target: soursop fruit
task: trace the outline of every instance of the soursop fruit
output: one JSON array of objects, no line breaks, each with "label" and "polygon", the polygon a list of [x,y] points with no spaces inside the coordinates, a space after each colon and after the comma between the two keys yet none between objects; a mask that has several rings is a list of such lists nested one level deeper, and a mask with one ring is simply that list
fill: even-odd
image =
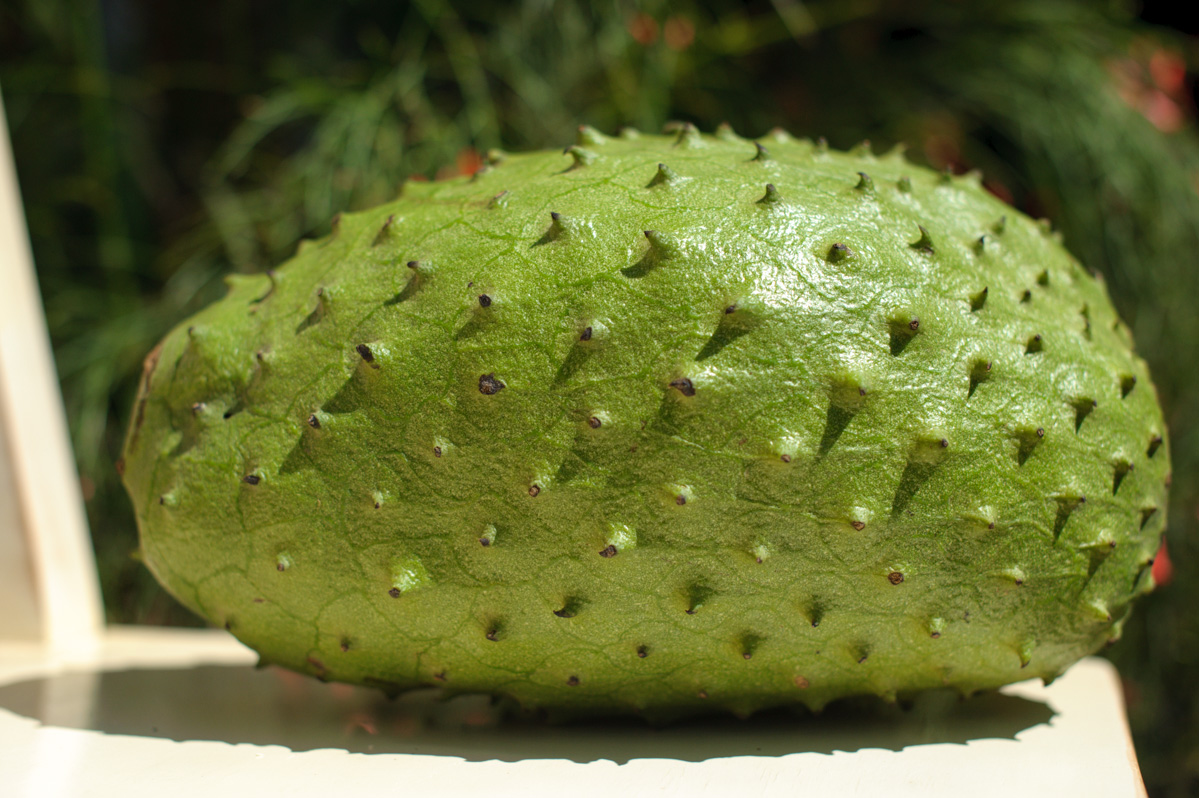
[{"label": "soursop fruit", "polygon": [[987,194],[976,176],[944,176],[862,146],[846,154],[778,132],[759,141],[682,126],[676,136],[604,135],[585,127],[567,152],[498,155],[476,176],[407,185],[394,203],[336,219],[333,232],[269,275],[230,277],[228,296],[176,328],[148,358],[124,454],[124,478],[136,508],[145,563],[178,599],[260,652],[263,660],[321,678],[377,686],[391,693],[422,686],[509,696],[525,706],[585,713],[669,713],[826,702],[855,694],[893,696],[948,685],[967,693],[1035,676],[1049,680],[1117,635],[1134,597],[1152,588],[1150,566],[1163,529],[1168,465],[1165,428],[1149,377],[1099,280],[1080,267],[1048,230]]}]

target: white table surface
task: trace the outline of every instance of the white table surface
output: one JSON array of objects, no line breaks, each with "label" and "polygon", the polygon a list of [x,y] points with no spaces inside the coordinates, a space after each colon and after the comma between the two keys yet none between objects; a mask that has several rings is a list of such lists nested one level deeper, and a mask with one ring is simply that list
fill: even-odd
[{"label": "white table surface", "polygon": [[1086,659],[1048,688],[1033,680],[966,701],[941,693],[927,694],[908,709],[834,710],[814,718],[779,713],[742,720],[712,719],[655,729],[634,721],[560,726],[498,720],[484,698],[466,697],[440,702],[430,693],[411,694],[391,703],[375,691],[327,683],[275,669],[254,670],[255,655],[222,631],[110,627],[97,650],[53,656],[34,644],[0,643],[0,795],[10,798],[88,798],[272,796],[557,796],[642,795],[697,796],[961,796],[1131,798],[1145,795],[1129,739],[1116,672],[1103,659]]}]

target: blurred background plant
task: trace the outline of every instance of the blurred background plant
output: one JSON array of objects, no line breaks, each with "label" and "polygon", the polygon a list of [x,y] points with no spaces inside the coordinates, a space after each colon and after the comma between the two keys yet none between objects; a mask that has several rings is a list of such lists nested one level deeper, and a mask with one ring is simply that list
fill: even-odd
[{"label": "blurred background plant", "polygon": [[878,150],[905,141],[912,159],[946,170],[982,169],[991,191],[1034,216],[1049,216],[1079,259],[1101,273],[1153,370],[1171,429],[1174,466],[1168,557],[1160,557],[1155,573],[1167,585],[1146,600],[1109,652],[1125,677],[1135,741],[1152,796],[1199,795],[1199,627],[1191,609],[1198,605],[1199,391],[1199,160],[1194,83],[1199,47],[1183,3],[1081,0],[632,0],[390,1],[220,0],[197,4],[126,0],[5,0],[0,3],[0,76],[36,259],[111,622],[196,624],[130,555],[137,548],[135,522],[114,470],[142,357],[170,327],[221,293],[224,273],[262,271],[287,259],[300,238],[324,234],[334,213],[371,206],[395,196],[402,182],[474,171],[487,149],[561,146],[581,121],[609,131],[626,124],[653,131],[674,118],[708,129],[725,120],[745,135],[760,135],[778,124],[844,148],[868,137]]}]

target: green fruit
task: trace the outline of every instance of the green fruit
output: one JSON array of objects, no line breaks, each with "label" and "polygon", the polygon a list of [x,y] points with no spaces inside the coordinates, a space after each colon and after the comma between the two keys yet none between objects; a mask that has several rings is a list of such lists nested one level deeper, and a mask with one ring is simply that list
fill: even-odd
[{"label": "green fruit", "polygon": [[1163,528],[1168,459],[1155,391],[1103,289],[1045,229],[987,194],[975,176],[949,177],[861,148],[847,155],[779,134],[759,145],[726,131],[708,138],[685,126],[675,138],[631,135],[608,139],[586,128],[568,152],[503,156],[475,177],[406,185],[399,201],[337,220],[333,231],[272,274],[231,278],[229,295],[174,330],[149,359],[126,447],[124,477],[137,511],[145,562],[174,595],[279,665],[320,677],[399,690],[421,686],[509,695],[525,706],[591,713],[673,714],[720,706],[735,711],[946,686],[969,692],[1035,676],[1050,679],[1118,634],[1133,597],[1151,588],[1150,564]]}]

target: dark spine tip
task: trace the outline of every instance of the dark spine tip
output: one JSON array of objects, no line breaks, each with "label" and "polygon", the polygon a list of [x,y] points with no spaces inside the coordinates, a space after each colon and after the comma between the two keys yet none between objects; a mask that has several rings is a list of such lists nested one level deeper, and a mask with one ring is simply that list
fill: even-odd
[{"label": "dark spine tip", "polygon": [[1087,398],[1076,399],[1073,404],[1075,412],[1075,432],[1079,432],[1084,421],[1097,406],[1097,401]]},{"label": "dark spine tip", "polygon": [[579,677],[572,675],[567,679],[566,684],[569,686],[578,686],[580,683]]},{"label": "dark spine tip", "polygon": [[791,454],[785,454],[785,453],[780,456],[781,461],[785,464],[789,464],[792,460]]},{"label": "dark spine tip", "polygon": [[1125,375],[1121,377],[1121,392],[1122,398],[1126,398],[1130,394],[1137,384],[1137,377],[1130,375]]},{"label": "dark spine tip", "polygon": [[400,589],[396,587],[393,587],[388,590],[388,595],[393,598],[398,598],[402,595]]},{"label": "dark spine tip", "polygon": [[254,486],[260,484],[261,479],[258,475],[252,474],[248,474],[242,477],[242,482],[249,485]]},{"label": "dark spine tip", "polygon": [[589,426],[593,429],[599,429],[602,425],[602,420],[595,416],[593,416],[588,419]]},{"label": "dark spine tip", "polygon": [[590,325],[584,329],[580,335],[579,340],[582,341],[590,341],[592,337],[593,333],[593,329]]},{"label": "dark spine tip", "polygon": [[441,446],[433,446],[433,453],[435,457],[440,458],[443,454]]},{"label": "dark spine tip", "polygon": [[673,238],[654,230],[645,230],[643,233],[650,245],[649,256],[651,261],[664,261],[672,258],[679,254],[679,247]]},{"label": "dark spine tip", "polygon": [[1134,465],[1125,461],[1119,461],[1113,464],[1113,481],[1112,494],[1116,495],[1125,477],[1135,469]]},{"label": "dark spine tip", "polygon": [[541,487],[536,484],[532,484],[528,489],[528,496],[535,498],[539,495],[541,491]]},{"label": "dark spine tip", "polygon": [[934,243],[927,229],[921,225],[917,225],[921,235],[918,240],[909,244],[911,248],[926,254],[933,254],[935,251]]},{"label": "dark spine tip", "polygon": [[826,260],[831,263],[838,263],[843,261],[852,255],[853,251],[849,247],[843,243],[838,242],[832,245],[827,253]]},{"label": "dark spine tip", "polygon": [[487,308],[491,306],[492,300],[490,296],[486,294],[482,294],[478,296],[478,302],[481,308]]},{"label": "dark spine tip", "polygon": [[542,244],[558,240],[568,232],[570,225],[569,219],[558,212],[550,212],[551,223],[548,229],[542,237],[537,243]]},{"label": "dark spine tip", "polygon": [[870,191],[875,187],[872,179],[866,172],[858,172],[859,180],[855,187],[857,190],[864,191]]},{"label": "dark spine tip", "polygon": [[496,378],[495,373],[490,373],[480,376],[478,383],[478,390],[484,395],[494,395],[506,387],[503,382]]},{"label": "dark spine tip", "polygon": [[572,158],[573,162],[570,169],[575,169],[584,167],[595,161],[598,156],[595,152],[576,145],[572,145],[565,150],[565,154],[569,154]]},{"label": "dark spine tip", "polygon": [[696,390],[689,378],[678,378],[670,382],[670,387],[677,389],[683,396],[692,397],[696,395]]},{"label": "dark spine tip", "polygon": [[679,129],[678,135],[674,146],[691,147],[697,146],[701,144],[701,136],[698,130],[694,124],[690,122],[685,122]]},{"label": "dark spine tip", "polygon": [[1153,435],[1150,439],[1147,451],[1147,457],[1152,458],[1159,449],[1163,442],[1163,437],[1160,435]]},{"label": "dark spine tip", "polygon": [[889,325],[890,331],[890,351],[893,356],[899,356],[911,341],[915,339],[920,331],[920,323],[918,317],[910,316],[905,315],[892,318]]},{"label": "dark spine tip", "polygon": [[1022,466],[1032,454],[1042,441],[1045,435],[1045,431],[1043,427],[1039,427],[1034,430],[1027,428],[1023,428],[1015,432],[1015,436],[1018,444],[1017,451],[1017,464]]},{"label": "dark spine tip", "polygon": [[755,154],[751,160],[758,162],[763,162],[771,160],[770,154],[767,148],[759,142],[754,142],[756,150]]},{"label": "dark spine tip", "polygon": [[859,520],[855,520],[850,522],[851,527],[857,531],[862,531],[865,527],[865,523]]},{"label": "dark spine tip", "polygon": [[897,585],[901,584],[904,580],[904,574],[897,571],[893,571],[888,574],[888,578],[889,582],[893,585]]},{"label": "dark spine tip", "polygon": [[314,413],[308,417],[307,423],[311,428],[316,429],[321,429],[321,424],[318,418]]},{"label": "dark spine tip", "polygon": [[637,648],[636,653],[639,658],[644,658],[648,656],[648,649],[646,645],[642,645]]},{"label": "dark spine tip", "polygon": [[203,412],[206,407],[206,404],[202,402],[195,402],[191,407],[191,411],[193,415],[197,415]]},{"label": "dark spine tip", "polygon": [[420,262],[416,260],[411,260],[406,263],[407,268],[414,270],[419,268]]},{"label": "dark spine tip", "polygon": [[768,205],[775,204],[781,201],[781,196],[773,183],[767,183],[765,189],[765,193],[757,202],[757,204],[764,205]]},{"label": "dark spine tip", "polygon": [[618,551],[615,545],[609,544],[598,552],[601,557],[607,558],[611,558],[617,555]]},{"label": "dark spine tip", "polygon": [[982,309],[985,305],[989,291],[989,287],[984,287],[982,290],[970,297],[970,301],[971,311],[977,311]]},{"label": "dark spine tip", "polygon": [[375,358],[373,352],[367,344],[358,344],[355,348],[362,360],[369,364],[374,363]]},{"label": "dark spine tip", "polygon": [[909,193],[912,189],[912,185],[910,177],[906,176],[902,176],[898,179],[897,184],[898,190],[905,193]]},{"label": "dark spine tip", "polygon": [[395,220],[395,214],[390,214],[382,225],[372,242],[372,246],[378,246],[388,239],[390,233],[390,229]]},{"label": "dark spine tip", "polygon": [[675,504],[678,506],[684,506],[687,502],[685,495],[678,495],[675,499]]},{"label": "dark spine tip", "polygon": [[680,180],[679,176],[669,167],[663,163],[658,163],[657,170],[655,174],[646,187],[651,188],[663,185],[668,185],[676,183]]},{"label": "dark spine tip", "polygon": [[482,547],[488,547],[491,545],[491,541],[486,537],[479,537],[478,541]]},{"label": "dark spine tip", "polygon": [[1034,354],[1043,351],[1043,340],[1041,334],[1036,334],[1027,341],[1025,353],[1028,354]]},{"label": "dark spine tip", "polygon": [[576,144],[580,145],[599,146],[607,143],[607,137],[590,125],[581,124],[577,127],[576,140]]}]

